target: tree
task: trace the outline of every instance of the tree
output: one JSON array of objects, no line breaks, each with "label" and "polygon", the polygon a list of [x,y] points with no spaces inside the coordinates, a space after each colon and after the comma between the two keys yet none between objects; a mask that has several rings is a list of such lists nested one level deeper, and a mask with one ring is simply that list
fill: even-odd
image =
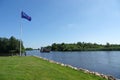
[{"label": "tree", "polygon": [[110,47],[110,44],[107,42],[105,46],[106,47]]},{"label": "tree", "polygon": [[57,51],[58,50],[57,45],[56,43],[53,43],[51,49],[52,50]]},{"label": "tree", "polygon": [[[101,51],[102,50],[106,51],[111,50],[120,50],[120,45],[114,44],[106,43],[106,45],[99,44],[95,43],[90,43],[80,42],[76,42],[78,43],[73,43],[69,44],[63,43],[59,44],[53,43],[51,47],[51,50],[54,51]],[[50,47],[50,46],[49,45],[49,47]]]},{"label": "tree", "polygon": [[24,50],[33,50],[33,48],[27,48]]},{"label": "tree", "polygon": [[[20,51],[20,45],[19,47],[20,43],[20,40],[16,39],[16,38],[12,36],[8,39],[9,38],[0,38],[0,52],[1,54],[5,53],[3,54],[7,53],[5,54],[14,53],[19,53]],[[23,41],[21,44],[22,50],[22,52],[25,50],[23,45]]]}]

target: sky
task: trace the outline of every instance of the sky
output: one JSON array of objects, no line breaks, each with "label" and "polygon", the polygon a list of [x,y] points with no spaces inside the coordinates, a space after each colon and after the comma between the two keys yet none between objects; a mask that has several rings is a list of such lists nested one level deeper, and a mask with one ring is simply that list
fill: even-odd
[{"label": "sky", "polygon": [[[120,0],[0,0],[0,37],[5,37],[9,38],[12,36],[16,37],[17,39],[21,38],[23,42],[25,47],[39,48],[42,46],[47,46],[52,44],[53,43],[63,43],[61,42],[67,43],[88,42],[101,44],[105,44],[108,42],[112,44],[120,44]],[[25,19],[21,18],[21,11],[23,11],[27,14],[32,17],[32,21],[28,21]],[[22,37],[20,37],[20,27],[22,27]]]}]

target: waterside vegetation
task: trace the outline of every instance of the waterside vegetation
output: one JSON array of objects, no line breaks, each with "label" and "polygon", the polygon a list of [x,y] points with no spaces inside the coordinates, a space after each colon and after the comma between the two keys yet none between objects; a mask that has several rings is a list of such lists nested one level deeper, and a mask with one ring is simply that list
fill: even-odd
[{"label": "waterside vegetation", "polygon": [[[11,36],[10,38],[0,38],[0,55],[8,55],[15,54],[20,52],[20,40],[15,38],[16,37]],[[22,40],[21,43],[21,49],[23,53],[25,51]]]},{"label": "waterside vegetation", "polygon": [[33,48],[29,47],[30,48],[25,48],[25,50],[33,50]]},{"label": "waterside vegetation", "polygon": [[78,42],[76,43],[69,43],[71,44],[66,43],[62,43],[60,44],[54,43],[50,46],[44,47],[47,48],[51,49],[51,51],[120,51],[120,45],[118,44],[114,44],[106,43],[105,45],[101,44],[93,43]]}]

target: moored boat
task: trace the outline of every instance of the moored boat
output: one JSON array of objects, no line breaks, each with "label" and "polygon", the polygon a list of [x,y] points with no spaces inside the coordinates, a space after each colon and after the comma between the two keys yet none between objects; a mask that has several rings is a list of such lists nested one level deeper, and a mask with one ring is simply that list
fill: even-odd
[{"label": "moored boat", "polygon": [[49,53],[51,50],[47,48],[43,47],[41,47],[40,52],[45,52]]}]

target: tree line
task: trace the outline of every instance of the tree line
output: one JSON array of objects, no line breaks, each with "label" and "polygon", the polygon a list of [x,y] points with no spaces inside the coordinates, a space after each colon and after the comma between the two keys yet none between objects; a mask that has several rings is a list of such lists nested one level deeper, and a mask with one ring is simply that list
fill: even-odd
[{"label": "tree line", "polygon": [[50,51],[119,51],[120,49],[120,45],[118,44],[114,44],[106,43],[105,45],[101,44],[93,43],[78,42],[76,43],[68,43],[70,44],[64,43],[59,43],[61,44],[54,43],[50,46],[46,46],[45,48],[48,48],[52,50]]},{"label": "tree line", "polygon": [[33,48],[29,47],[24,50],[33,50]]},{"label": "tree line", "polygon": [[[15,53],[13,54],[18,53],[20,52],[20,40],[15,38],[16,37],[11,36],[10,38],[2,38],[1,36],[0,41],[0,54],[5,54],[6,55],[12,53],[12,54]],[[21,50],[23,53],[25,49],[24,48],[22,40],[21,42]]]}]

